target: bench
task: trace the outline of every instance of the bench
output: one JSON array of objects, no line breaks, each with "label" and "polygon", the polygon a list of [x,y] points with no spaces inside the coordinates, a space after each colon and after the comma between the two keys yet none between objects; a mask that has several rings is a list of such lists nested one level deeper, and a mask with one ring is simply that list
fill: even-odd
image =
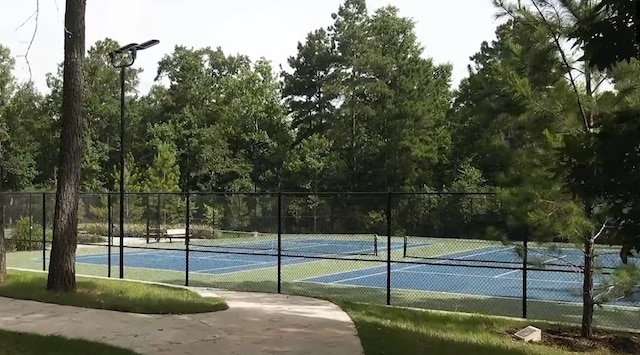
[{"label": "bench", "polygon": [[150,236],[154,238],[156,242],[160,242],[160,238],[168,238],[170,243],[172,242],[172,239],[177,238],[175,239],[181,238],[186,239],[186,229],[182,228],[183,229],[166,229],[166,230],[158,228],[149,228],[146,238],[146,242],[149,243]]},{"label": "bench", "polygon": [[163,236],[163,230],[159,228],[156,228],[148,227],[146,233],[146,243],[148,244],[151,236],[157,242],[159,242],[161,237]]},{"label": "bench", "polygon": [[171,244],[172,241],[172,238],[186,238],[186,229],[167,229],[166,232],[166,237],[168,237]]}]

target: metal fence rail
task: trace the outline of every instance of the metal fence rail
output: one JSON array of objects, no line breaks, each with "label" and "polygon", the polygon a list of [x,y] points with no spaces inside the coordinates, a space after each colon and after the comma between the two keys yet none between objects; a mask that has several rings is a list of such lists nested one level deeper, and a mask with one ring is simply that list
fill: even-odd
[{"label": "metal fence rail", "polygon": [[[123,220],[119,222],[119,195],[115,193],[82,193],[80,198],[76,270],[82,274],[242,290],[297,294],[342,300],[571,322],[580,321],[583,254],[572,244],[541,245],[530,239],[525,228],[509,226],[497,196],[490,193],[212,193],[188,193],[129,193],[125,195]],[[9,267],[46,270],[52,234],[55,193],[4,193],[2,211],[4,215]],[[640,300],[631,295],[610,302],[596,310],[595,325],[638,329]],[[597,284],[605,286],[619,263],[618,246],[598,245],[598,258],[600,265]],[[119,234],[119,223],[124,225],[124,235]]]}]

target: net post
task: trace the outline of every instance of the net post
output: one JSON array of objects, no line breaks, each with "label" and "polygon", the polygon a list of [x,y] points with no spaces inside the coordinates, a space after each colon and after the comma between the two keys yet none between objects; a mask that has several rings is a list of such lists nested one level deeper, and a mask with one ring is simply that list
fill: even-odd
[{"label": "net post", "polygon": [[282,263],[282,203],[282,193],[278,191],[277,200],[278,215],[277,218],[277,293],[281,294],[282,288],[281,290],[282,282],[282,269],[281,271]]},{"label": "net post", "polygon": [[392,214],[391,209],[391,192],[387,192],[386,220],[387,224],[387,263],[386,277],[387,275],[386,286],[386,305],[391,305],[391,232],[392,234],[391,217]]},{"label": "net post", "polygon": [[190,251],[189,247],[190,243],[189,237],[190,233],[190,194],[187,190],[186,195],[186,206],[185,211],[186,209],[185,222],[185,286],[189,286],[189,263]]},{"label": "net post", "polygon": [[403,257],[407,258],[406,257],[408,256],[407,252],[408,246],[408,238],[405,234],[405,236],[403,236]]},{"label": "net post", "polygon": [[112,267],[111,262],[112,252],[113,230],[112,225],[113,227],[112,214],[112,196],[111,192],[107,192],[107,207],[108,239],[107,243],[108,255],[107,262],[108,260],[107,266],[108,268],[107,273],[107,277],[111,278]]},{"label": "net post", "polygon": [[42,240],[43,244],[42,251],[42,270],[46,272],[46,193],[42,193]]},{"label": "net post", "polygon": [[523,262],[522,269],[523,267],[522,289],[522,318],[527,318],[527,288],[528,256],[528,227],[527,231],[524,236],[523,241]]},{"label": "net post", "polygon": [[378,235],[376,234],[374,234],[374,256],[378,256],[379,255],[378,250]]}]

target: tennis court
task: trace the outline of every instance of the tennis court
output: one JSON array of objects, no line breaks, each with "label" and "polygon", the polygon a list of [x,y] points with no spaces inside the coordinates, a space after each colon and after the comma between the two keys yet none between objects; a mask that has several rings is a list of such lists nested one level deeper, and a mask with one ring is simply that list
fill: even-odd
[{"label": "tennis court", "polygon": [[[228,275],[240,272],[277,268],[278,262],[278,251],[280,246],[281,266],[284,267],[320,261],[323,257],[367,260],[379,264],[350,264],[329,270],[321,266],[309,275],[289,274],[295,282],[309,283],[327,286],[387,289],[386,238],[373,235],[283,235],[279,245],[276,235],[262,234],[254,236],[246,234],[223,240],[193,240],[189,247],[189,273],[216,275]],[[407,244],[407,240],[394,240],[391,244],[391,289],[398,290],[503,298],[523,298],[523,283],[522,258],[513,247],[498,245],[466,245],[465,251],[422,257],[421,254],[439,248],[451,248],[446,250],[456,250],[451,242],[432,240]],[[554,249],[529,248],[528,257],[531,268],[527,272],[527,300],[581,303],[582,275],[576,266],[581,265],[583,256],[576,248]],[[158,248],[124,253],[124,267],[164,271],[186,271],[186,250],[165,250]],[[108,265],[109,254],[77,255],[77,262],[81,264]],[[598,257],[599,265],[603,267],[613,267],[619,263],[616,250]],[[637,296],[616,301],[612,304],[637,307],[640,301]],[[119,255],[115,249],[111,256],[111,266],[118,266]],[[596,276],[596,288],[602,281]],[[544,270],[545,267],[566,272]],[[458,251],[462,244],[458,241]],[[174,247],[181,245],[173,243]]]},{"label": "tennis court", "polygon": [[[276,267],[278,263],[278,242],[276,236],[261,235],[254,238],[245,236],[234,238],[242,241],[193,240],[190,245],[189,258],[189,272],[220,275],[244,271]],[[379,248],[386,248],[387,244],[374,235],[332,235],[324,237],[317,235],[313,237],[284,235],[281,239],[281,265],[284,266],[316,261],[323,257],[376,256]],[[145,249],[144,251],[126,252],[124,256],[124,264],[127,267],[159,270],[186,271],[186,251],[177,250]],[[109,261],[109,254],[78,255],[76,259],[77,263],[107,265]],[[111,256],[111,264],[115,266],[119,265],[118,255],[116,250]],[[403,243],[392,243],[392,250],[399,250],[403,248]],[[254,239],[247,242],[247,238]]]},{"label": "tennis court", "polygon": [[[523,287],[523,271],[505,269],[508,267],[517,268],[522,266],[522,261],[512,247],[487,247],[470,251],[451,254],[438,257],[437,261],[425,261],[431,264],[392,263],[391,268],[391,289],[398,290],[425,291],[502,298],[521,298]],[[575,272],[575,265],[580,265],[581,256],[580,251],[568,249],[557,250],[558,255],[550,256],[548,250],[534,249],[528,252],[532,257],[537,254],[548,258],[541,263],[553,264],[554,269],[563,269],[569,272],[527,270],[527,298],[546,301],[567,302],[581,302],[582,274]],[[381,266],[308,278],[299,281],[327,285],[379,288],[386,288],[387,280],[386,264]],[[637,306],[640,300],[631,298],[617,301],[613,304],[628,306]],[[603,263],[614,263],[613,255],[606,255]],[[599,286],[597,277],[595,287]]]}]

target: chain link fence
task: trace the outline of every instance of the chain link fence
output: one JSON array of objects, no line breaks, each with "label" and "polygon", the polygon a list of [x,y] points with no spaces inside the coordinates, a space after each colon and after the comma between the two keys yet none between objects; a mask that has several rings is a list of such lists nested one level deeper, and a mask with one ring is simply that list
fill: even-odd
[{"label": "chain link fence", "polygon": [[[83,193],[80,198],[76,268],[79,274],[162,282],[183,285],[214,287],[236,290],[286,293],[338,300],[518,317],[576,323],[581,318],[582,252],[572,244],[538,244],[528,235],[526,226],[515,226],[507,221],[508,212],[504,211],[497,196],[489,193],[127,193],[122,202],[122,224],[120,217],[120,199],[117,193]],[[4,193],[1,200],[8,254],[8,267],[47,271],[56,197],[53,193]],[[632,294],[610,300],[595,310],[594,323],[601,326],[636,329],[639,325],[640,299]],[[598,248],[597,287],[605,287],[620,262],[620,247],[601,244]]]}]

